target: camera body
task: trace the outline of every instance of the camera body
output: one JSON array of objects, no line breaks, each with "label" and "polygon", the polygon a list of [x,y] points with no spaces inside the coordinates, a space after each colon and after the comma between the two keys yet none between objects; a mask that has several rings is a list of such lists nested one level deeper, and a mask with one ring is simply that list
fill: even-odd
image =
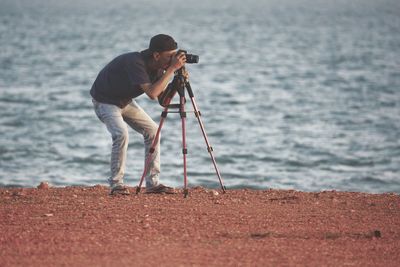
[{"label": "camera body", "polygon": [[192,54],[188,54],[186,50],[179,50],[177,53],[177,54],[182,53],[184,53],[186,57],[186,63],[189,64],[197,64],[199,61],[199,56],[197,55]]}]

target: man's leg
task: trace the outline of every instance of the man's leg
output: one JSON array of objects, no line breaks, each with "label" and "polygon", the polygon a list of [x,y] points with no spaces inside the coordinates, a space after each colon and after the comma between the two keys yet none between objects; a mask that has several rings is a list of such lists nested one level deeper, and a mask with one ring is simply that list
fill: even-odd
[{"label": "man's leg", "polygon": [[121,109],[117,106],[109,104],[100,103],[94,100],[93,102],[95,111],[98,117],[106,126],[112,137],[111,166],[111,176],[108,180],[111,187],[118,185],[122,185],[125,169],[126,157],[127,153],[128,139],[129,139],[127,126],[123,119],[121,113]]},{"label": "man's leg", "polygon": [[154,151],[154,152],[150,154],[149,152],[152,144],[157,132],[158,126],[144,110],[133,100],[132,103],[125,107],[122,111],[122,115],[127,124],[131,127],[136,131],[143,135],[144,139],[145,149],[145,163],[148,156],[151,155],[151,159],[148,170],[146,174],[146,188],[154,187],[159,184],[160,164],[160,137]]}]

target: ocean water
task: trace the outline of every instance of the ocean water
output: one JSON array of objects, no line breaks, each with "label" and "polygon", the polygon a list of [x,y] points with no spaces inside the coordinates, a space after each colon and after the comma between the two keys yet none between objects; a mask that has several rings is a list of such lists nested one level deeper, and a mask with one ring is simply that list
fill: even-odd
[{"label": "ocean water", "polygon": [[[200,56],[200,63],[188,66],[191,83],[226,188],[275,188],[311,191],[332,190],[379,192],[400,192],[400,2],[395,0],[337,0],[247,0],[204,1],[185,0],[142,1],[134,0],[79,0],[67,1],[45,0],[0,0],[0,186],[34,186],[45,180],[56,186],[105,184],[108,176],[111,141],[107,131],[93,112],[89,90],[99,70],[114,57],[125,52],[145,49],[151,36],[160,33],[167,33],[175,37],[180,47]],[[194,114],[187,117],[188,165],[189,186],[220,186]],[[183,183],[180,118],[175,114],[170,114],[162,131],[162,183],[180,187]],[[129,141],[126,183],[133,186],[138,184],[143,168],[143,138],[132,130]],[[142,96],[136,100],[158,123],[162,109],[157,103]],[[186,109],[192,110],[189,101]]]}]

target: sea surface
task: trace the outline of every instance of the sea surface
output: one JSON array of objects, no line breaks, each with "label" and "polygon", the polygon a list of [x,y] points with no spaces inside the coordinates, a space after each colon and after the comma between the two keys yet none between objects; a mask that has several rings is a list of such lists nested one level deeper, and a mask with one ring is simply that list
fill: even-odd
[{"label": "sea surface", "polygon": [[[231,0],[157,0],[153,1],[123,0],[0,0],[0,186],[35,186],[45,180],[56,186],[105,184],[109,174],[111,139],[105,127],[94,114],[89,90],[100,69],[117,55],[146,48],[151,37],[159,32],[173,35],[180,47],[200,56],[200,63],[189,65],[190,81],[226,188],[289,189],[309,191],[334,190],[371,192],[400,192],[400,0],[249,0],[245,1]],[[192,113],[187,117],[188,167],[189,186],[220,187],[196,118]],[[179,187],[183,185],[180,117],[170,113],[162,131],[162,183]],[[132,187],[138,184],[143,168],[143,137],[131,129],[125,182]],[[158,124],[162,108],[144,95],[136,100]],[[187,109],[193,110],[188,99]]]}]

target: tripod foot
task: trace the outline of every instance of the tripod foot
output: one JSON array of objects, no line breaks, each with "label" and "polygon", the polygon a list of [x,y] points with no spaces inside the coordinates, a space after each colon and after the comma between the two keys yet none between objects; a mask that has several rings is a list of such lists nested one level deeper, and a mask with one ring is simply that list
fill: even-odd
[{"label": "tripod foot", "polygon": [[141,189],[139,186],[136,188],[136,194],[140,194],[139,193]]},{"label": "tripod foot", "polygon": [[185,199],[188,195],[189,194],[188,189],[184,189],[183,194],[184,192],[184,197]]}]

